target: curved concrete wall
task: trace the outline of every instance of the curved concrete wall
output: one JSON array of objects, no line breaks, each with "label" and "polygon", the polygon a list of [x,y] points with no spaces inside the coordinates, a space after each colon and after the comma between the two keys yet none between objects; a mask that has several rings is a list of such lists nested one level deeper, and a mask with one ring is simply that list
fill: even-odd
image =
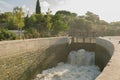
[{"label": "curved concrete wall", "polygon": [[[120,47],[118,43],[118,42],[120,39],[120,38],[113,38],[109,37],[103,38],[97,38],[96,43],[96,44],[75,44],[68,45],[70,41],[70,38],[66,37],[60,37],[58,38],[48,38],[34,39],[26,40],[8,41],[0,42],[0,80],[31,80],[27,78],[29,77],[31,78],[30,76],[34,75],[33,73],[41,72],[44,69],[55,66],[58,62],[65,61],[66,61],[68,53],[72,50],[76,50],[82,48],[86,48],[86,50],[93,51],[97,52],[96,53],[96,63],[101,69],[101,70],[103,69],[102,73],[98,76],[96,80],[120,80],[120,69],[119,71],[120,63],[120,53],[119,55]],[[109,60],[110,58],[111,58],[110,62]],[[109,61],[109,63],[107,62]],[[106,65],[107,63],[107,67]],[[111,57],[112,55],[112,58]]]},{"label": "curved concrete wall", "polygon": [[120,37],[105,37],[97,39],[97,44],[101,45],[103,47],[108,51],[110,56],[111,56],[111,58],[107,64],[107,65],[102,72],[96,79],[97,80],[120,80],[120,68],[119,70],[120,66],[120,44],[119,43]]},{"label": "curved concrete wall", "polygon": [[96,65],[98,65],[100,67],[101,71],[103,70],[109,61],[113,53],[114,49],[114,47],[112,43],[106,40],[99,38],[97,38],[96,41],[95,53],[96,53],[95,57],[95,61]]},{"label": "curved concrete wall", "polygon": [[30,80],[30,78],[34,76],[37,72],[37,71],[39,72],[44,69],[55,66],[58,62],[65,61],[66,61],[67,57],[68,45],[69,41],[68,37],[57,37],[55,38],[42,38],[38,39],[22,40],[10,41],[6,41],[0,42],[0,80]]},{"label": "curved concrete wall", "polygon": [[96,40],[96,44],[97,44],[103,47],[108,51],[110,56],[112,56],[114,51],[114,44],[108,40],[107,40],[103,38],[97,38]]},{"label": "curved concrete wall", "polygon": [[[97,38],[96,40],[96,44],[90,43],[72,43],[70,46],[70,52],[71,50],[86,49],[88,51],[95,51],[95,60],[96,66],[97,64],[100,68],[102,72],[100,75],[101,76],[98,76],[96,80],[116,80],[120,80],[120,77],[119,79],[115,79],[117,78],[114,76],[116,74],[112,73],[113,72],[111,71],[117,67],[114,68],[112,69],[112,67],[110,68],[111,61],[114,56],[116,52],[116,48],[118,48],[114,46],[117,44],[115,44],[110,40],[112,39],[108,37],[106,38]],[[118,67],[116,70],[117,76],[118,78],[120,75],[119,73],[118,75],[117,69],[119,69]],[[112,74],[110,77],[109,74]],[[115,61],[116,66],[117,66],[116,62]],[[120,52],[120,47],[119,50]],[[117,62],[119,62],[118,60]]]}]

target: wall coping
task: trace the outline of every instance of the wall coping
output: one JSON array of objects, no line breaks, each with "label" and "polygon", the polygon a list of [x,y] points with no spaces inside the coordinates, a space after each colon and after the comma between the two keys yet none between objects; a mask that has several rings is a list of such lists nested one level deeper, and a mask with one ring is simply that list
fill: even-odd
[{"label": "wall coping", "polygon": [[50,39],[48,40],[54,39],[58,39],[67,38],[71,38],[67,36],[62,36],[60,37],[52,37],[42,38],[38,38],[26,39],[14,40],[8,40],[0,41],[0,44],[8,43],[15,42],[19,42],[26,41],[24,42],[29,41],[44,40],[46,40]]}]

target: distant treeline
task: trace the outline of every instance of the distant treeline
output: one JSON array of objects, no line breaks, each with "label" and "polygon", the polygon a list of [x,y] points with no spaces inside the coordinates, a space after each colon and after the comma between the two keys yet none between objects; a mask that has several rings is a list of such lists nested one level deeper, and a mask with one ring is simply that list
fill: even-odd
[{"label": "distant treeline", "polygon": [[51,10],[49,8],[48,11],[45,13],[37,13],[30,15],[28,13],[26,17],[24,12],[22,8],[18,7],[15,7],[13,10],[13,12],[10,12],[0,13],[0,25],[5,25],[0,27],[2,27],[11,30],[25,30],[25,34],[21,37],[28,38],[46,37],[53,36],[69,35],[73,32],[78,32],[76,31],[83,32],[95,32],[99,34],[97,35],[104,36],[116,36],[120,35],[120,22],[113,22],[109,23],[103,20],[100,20],[99,16],[93,13],[88,11],[85,15],[79,16],[75,13],[73,13],[69,11],[62,10],[58,11],[53,15]]}]

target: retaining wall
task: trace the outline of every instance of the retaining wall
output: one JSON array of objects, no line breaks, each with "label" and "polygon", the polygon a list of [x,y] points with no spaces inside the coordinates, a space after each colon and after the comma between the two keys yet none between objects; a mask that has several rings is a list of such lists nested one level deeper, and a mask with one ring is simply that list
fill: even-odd
[{"label": "retaining wall", "polygon": [[109,61],[110,60],[114,50],[114,45],[110,42],[106,40],[99,38],[97,38],[96,41],[95,53],[96,53],[95,57],[95,61],[96,65],[98,65],[100,68],[102,72],[103,70],[106,66]]},{"label": "retaining wall", "polygon": [[60,37],[58,38],[48,38],[34,39],[26,40],[8,41],[0,42],[0,80],[30,80],[35,74],[39,73],[43,70],[54,66],[59,62],[63,61],[65,62],[67,58],[68,53],[72,50],[76,50],[84,47],[85,48],[91,51],[95,51],[96,55],[96,64],[101,68],[102,72],[96,79],[97,80],[120,80],[120,46],[119,42],[120,38],[113,37],[97,38],[96,40],[96,44],[79,44],[77,43],[69,45],[70,39],[71,38],[65,37]]},{"label": "retaining wall", "polygon": [[47,68],[55,66],[58,62],[65,61],[66,61],[68,44],[69,43],[69,39],[65,37],[60,37],[58,38],[46,38],[34,39],[24,40],[10,41],[6,41],[0,42],[0,80],[30,80],[34,75],[38,73],[42,70]]},{"label": "retaining wall", "polygon": [[98,39],[97,40],[97,44],[101,45],[103,47],[108,51],[110,56],[111,56],[111,58],[107,64],[102,72],[96,79],[97,80],[120,80],[120,68],[119,70],[120,66],[120,47],[119,40],[120,42],[120,37],[103,37]]}]

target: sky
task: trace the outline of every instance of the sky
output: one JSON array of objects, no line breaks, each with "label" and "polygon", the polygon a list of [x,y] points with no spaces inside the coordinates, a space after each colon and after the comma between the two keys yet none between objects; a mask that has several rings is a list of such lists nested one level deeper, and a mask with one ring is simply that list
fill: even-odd
[{"label": "sky", "polygon": [[[98,15],[99,15],[100,19],[107,21],[107,22],[120,21],[120,0],[40,0],[40,3],[42,12],[46,12],[48,9],[49,7],[52,10],[53,14],[57,11],[60,10],[66,10],[77,13],[79,15],[83,15],[88,11],[92,12]],[[23,8],[26,13],[29,9],[30,14],[34,13],[35,11],[36,4],[36,0],[0,0],[0,12],[5,12],[12,11],[13,7],[19,6],[23,7]]]}]

